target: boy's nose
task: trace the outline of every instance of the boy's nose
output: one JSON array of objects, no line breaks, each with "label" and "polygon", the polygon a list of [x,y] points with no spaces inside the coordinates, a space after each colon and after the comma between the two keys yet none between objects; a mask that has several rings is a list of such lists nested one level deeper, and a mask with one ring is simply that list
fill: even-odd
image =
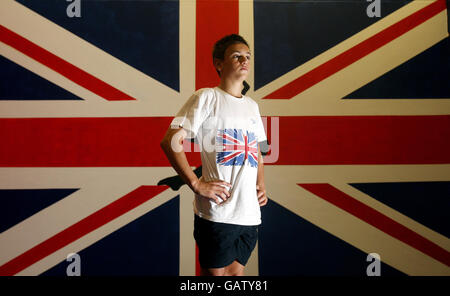
[{"label": "boy's nose", "polygon": [[241,62],[242,64],[247,63],[248,65],[249,59],[246,57],[241,57]]}]

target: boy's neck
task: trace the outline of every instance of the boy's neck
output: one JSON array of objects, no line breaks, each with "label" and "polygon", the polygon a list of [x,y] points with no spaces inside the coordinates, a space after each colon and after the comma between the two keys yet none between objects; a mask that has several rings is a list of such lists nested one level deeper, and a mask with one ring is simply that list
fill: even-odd
[{"label": "boy's neck", "polygon": [[220,88],[231,95],[238,98],[242,98],[243,97],[242,92],[243,87],[243,82],[241,81],[234,81],[226,80],[222,79],[218,87]]}]

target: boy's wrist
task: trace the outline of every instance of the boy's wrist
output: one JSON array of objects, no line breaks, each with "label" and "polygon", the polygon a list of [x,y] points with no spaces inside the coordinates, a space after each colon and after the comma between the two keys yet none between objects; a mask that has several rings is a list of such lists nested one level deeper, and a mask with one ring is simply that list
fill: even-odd
[{"label": "boy's wrist", "polygon": [[191,180],[188,185],[189,185],[189,186],[195,194],[197,192],[196,189],[199,182],[199,179],[197,178],[192,180]]}]

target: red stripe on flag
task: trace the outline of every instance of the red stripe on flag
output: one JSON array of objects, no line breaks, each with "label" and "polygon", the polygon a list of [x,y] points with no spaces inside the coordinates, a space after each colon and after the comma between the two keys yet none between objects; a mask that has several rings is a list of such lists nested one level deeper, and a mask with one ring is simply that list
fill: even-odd
[{"label": "red stripe on flag", "polygon": [[290,99],[316,84],[320,82],[381,47],[404,34],[442,11],[446,9],[446,5],[445,0],[438,0],[396,23],[364,41],[351,48],[294,80],[266,96],[262,99]]},{"label": "red stripe on flag", "polygon": [[240,142],[226,134],[227,133],[223,133],[222,138],[231,142],[233,142],[237,144],[240,144]]},{"label": "red stripe on flag", "polygon": [[[8,143],[8,145],[0,145],[0,166],[7,167],[143,167],[171,166],[160,146],[160,142],[170,124],[172,117],[118,117],[106,118],[0,118],[0,138],[2,143]],[[187,152],[188,161],[193,166],[197,167],[201,165],[200,153]],[[195,147],[190,151],[199,151]]]},{"label": "red stripe on flag", "polygon": [[[279,158],[273,165],[330,165],[363,164],[446,164],[450,163],[450,115],[437,115],[435,116],[293,116],[279,117]],[[272,143],[272,149],[276,149],[276,143]]]},{"label": "red stripe on flag", "polygon": [[41,47],[12,31],[1,25],[0,26],[0,41],[12,47],[33,59],[55,71],[79,85],[107,100],[134,100],[136,99],[128,95],[70,63]]},{"label": "red stripe on flag", "polygon": [[435,259],[449,266],[450,264],[450,253],[441,247],[429,240],[392,219],[337,189],[329,184],[297,184],[321,198],[340,208],[382,231],[414,248]]},{"label": "red stripe on flag", "polygon": [[206,1],[197,1],[196,12],[196,89],[207,87],[214,87],[218,85],[220,81],[219,77],[213,65],[212,54],[212,49],[215,42],[226,35],[233,34],[238,34],[239,30],[239,0],[230,0],[226,1],[220,0],[214,0]]},{"label": "red stripe on flag", "polygon": [[51,254],[93,231],[144,203],[168,188],[167,186],[140,186],[140,187],[90,215],[78,222],[13,259],[6,263],[0,266],[0,275],[5,276],[9,276],[14,275]]},{"label": "red stripe on flag", "polygon": [[[204,1],[196,1],[196,70],[195,74],[196,80],[196,89],[207,87],[214,87],[218,85],[220,81],[219,77],[213,65],[212,54],[212,49],[215,42],[226,35],[234,33],[239,33],[239,0],[233,0],[226,1],[220,0],[212,0]],[[196,276],[200,275],[200,267],[198,259],[198,248],[196,254]]]},{"label": "red stripe on flag", "polygon": [[234,157],[242,153],[244,151],[239,151],[237,152],[236,152],[230,155],[225,158],[219,163],[222,163],[220,164],[225,163]]},{"label": "red stripe on flag", "polygon": [[223,152],[238,150],[244,151],[245,150],[245,146],[243,145],[223,145]]},{"label": "red stripe on flag", "polygon": [[[437,115],[435,116],[293,116],[279,117],[279,156],[277,161],[265,165],[325,165],[348,164],[441,164],[450,163],[450,115]],[[0,145],[0,167],[88,167],[171,166],[159,145],[171,121],[171,117],[131,117],[127,118],[0,118],[0,140],[9,145]],[[187,152],[188,160],[191,165],[197,167],[201,165],[200,153]],[[277,143],[271,143],[275,149]]]}]

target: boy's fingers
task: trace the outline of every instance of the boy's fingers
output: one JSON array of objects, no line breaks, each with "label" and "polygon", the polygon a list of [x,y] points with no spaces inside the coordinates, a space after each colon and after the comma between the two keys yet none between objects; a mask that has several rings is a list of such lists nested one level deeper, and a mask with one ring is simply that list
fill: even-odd
[{"label": "boy's fingers", "polygon": [[224,187],[219,184],[220,185],[216,185],[215,187],[216,191],[220,193],[224,193],[228,198],[230,195],[229,191]]},{"label": "boy's fingers", "polygon": [[220,201],[215,195],[214,198],[213,198],[216,203],[216,204],[220,204]]},{"label": "boy's fingers", "polygon": [[268,199],[267,197],[263,197],[259,199],[258,200],[260,205],[262,206],[266,204],[267,204],[268,200]]},{"label": "boy's fingers", "polygon": [[230,194],[228,190],[224,188],[223,189],[224,194],[228,197],[230,197]]},{"label": "boy's fingers", "polygon": [[220,195],[224,194],[227,197],[231,196],[230,195],[227,189],[222,186],[216,185],[214,189],[216,190],[217,194],[222,194]]},{"label": "boy's fingers", "polygon": [[223,193],[220,193],[221,198],[225,201],[227,198],[228,197],[226,193],[225,192],[221,192]]},{"label": "boy's fingers", "polygon": [[221,184],[224,185],[231,187],[232,185],[229,183],[225,181],[222,181]]}]

